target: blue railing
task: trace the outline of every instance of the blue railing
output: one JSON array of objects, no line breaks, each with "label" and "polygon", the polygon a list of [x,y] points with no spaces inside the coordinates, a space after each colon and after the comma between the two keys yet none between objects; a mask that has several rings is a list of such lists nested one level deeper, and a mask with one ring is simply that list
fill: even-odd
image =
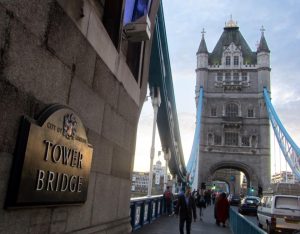
[{"label": "blue railing", "polygon": [[230,208],[230,227],[233,233],[236,234],[265,234],[267,233],[241,215],[236,211],[234,209]]},{"label": "blue railing", "polygon": [[[130,211],[131,221],[132,231],[134,231],[138,229],[143,227],[143,226],[152,222],[158,218],[162,215],[166,213],[165,201],[164,200],[163,195],[155,195],[157,196],[145,197],[131,198],[130,207]],[[176,202],[176,197],[175,195],[173,202],[173,203]]]}]

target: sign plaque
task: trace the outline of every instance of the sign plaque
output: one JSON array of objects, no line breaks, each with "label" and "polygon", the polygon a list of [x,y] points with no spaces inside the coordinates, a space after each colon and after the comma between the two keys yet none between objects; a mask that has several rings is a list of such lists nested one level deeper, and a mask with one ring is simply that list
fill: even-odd
[{"label": "sign plaque", "polygon": [[59,105],[52,105],[42,113],[37,121],[31,119],[25,116],[22,119],[17,143],[14,158],[5,206],[8,208],[30,206],[41,206],[71,204],[76,204],[85,202],[87,197],[89,177],[92,159],[93,150],[87,139],[85,129],[79,117],[75,114],[73,110],[67,107]]}]

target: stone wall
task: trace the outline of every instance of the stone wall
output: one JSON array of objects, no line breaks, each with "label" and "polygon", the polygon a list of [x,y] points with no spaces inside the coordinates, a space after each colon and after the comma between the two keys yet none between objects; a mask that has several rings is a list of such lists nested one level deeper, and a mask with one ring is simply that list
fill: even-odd
[{"label": "stone wall", "polygon": [[[151,42],[145,43],[145,53],[142,78],[143,82],[138,85],[126,63],[125,57],[112,43],[99,17],[100,10],[95,9],[95,1],[80,1],[83,5],[83,16],[78,21],[73,7],[69,8],[71,1],[39,0],[21,1],[1,0],[0,5],[0,189],[0,204],[4,204],[21,116],[26,115],[35,119],[50,104],[57,103],[69,106],[79,115],[86,128],[88,140],[92,144],[94,149],[87,201],[83,205],[40,208],[27,208],[11,210],[0,209],[0,233],[127,233],[131,231],[129,220],[130,178],[132,171],[138,118],[146,93],[148,66],[151,48]],[[153,26],[157,8],[153,10],[150,18]]]}]

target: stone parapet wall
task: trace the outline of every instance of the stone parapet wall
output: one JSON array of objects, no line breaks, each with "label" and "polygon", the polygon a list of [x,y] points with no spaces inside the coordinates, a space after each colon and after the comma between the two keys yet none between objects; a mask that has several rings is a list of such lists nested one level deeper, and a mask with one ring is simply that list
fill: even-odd
[{"label": "stone parapet wall", "polygon": [[[37,120],[41,112],[51,104],[56,103],[71,107],[80,117],[86,129],[89,141],[94,147],[92,166],[90,175],[87,201],[82,205],[76,205],[42,208],[28,208],[12,210],[0,209],[0,233],[127,233],[131,231],[129,220],[130,184],[130,176],[132,171],[138,118],[141,109],[140,100],[144,100],[146,85],[142,84],[142,91],[127,67],[124,55],[116,50],[109,38],[100,20],[95,18],[92,1],[83,1],[86,18],[75,24],[68,11],[64,7],[63,1],[48,0],[44,1],[27,1],[23,0],[15,1],[4,0],[0,2],[0,184],[0,202],[3,208],[17,138],[19,129],[21,116],[25,115]],[[146,55],[145,61],[149,61],[148,57]],[[147,46],[146,51],[150,52]]]}]

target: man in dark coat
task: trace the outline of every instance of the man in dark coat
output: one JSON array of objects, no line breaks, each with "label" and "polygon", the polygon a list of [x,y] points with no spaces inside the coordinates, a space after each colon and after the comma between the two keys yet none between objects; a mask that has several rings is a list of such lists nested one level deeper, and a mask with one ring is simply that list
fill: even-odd
[{"label": "man in dark coat", "polygon": [[185,194],[178,197],[178,201],[176,206],[175,213],[177,216],[179,213],[179,226],[180,234],[184,234],[184,224],[186,221],[186,233],[189,234],[190,234],[192,219],[193,217],[195,222],[197,217],[196,214],[196,207],[194,198],[191,195],[191,191],[190,187],[187,187],[186,190]]}]

